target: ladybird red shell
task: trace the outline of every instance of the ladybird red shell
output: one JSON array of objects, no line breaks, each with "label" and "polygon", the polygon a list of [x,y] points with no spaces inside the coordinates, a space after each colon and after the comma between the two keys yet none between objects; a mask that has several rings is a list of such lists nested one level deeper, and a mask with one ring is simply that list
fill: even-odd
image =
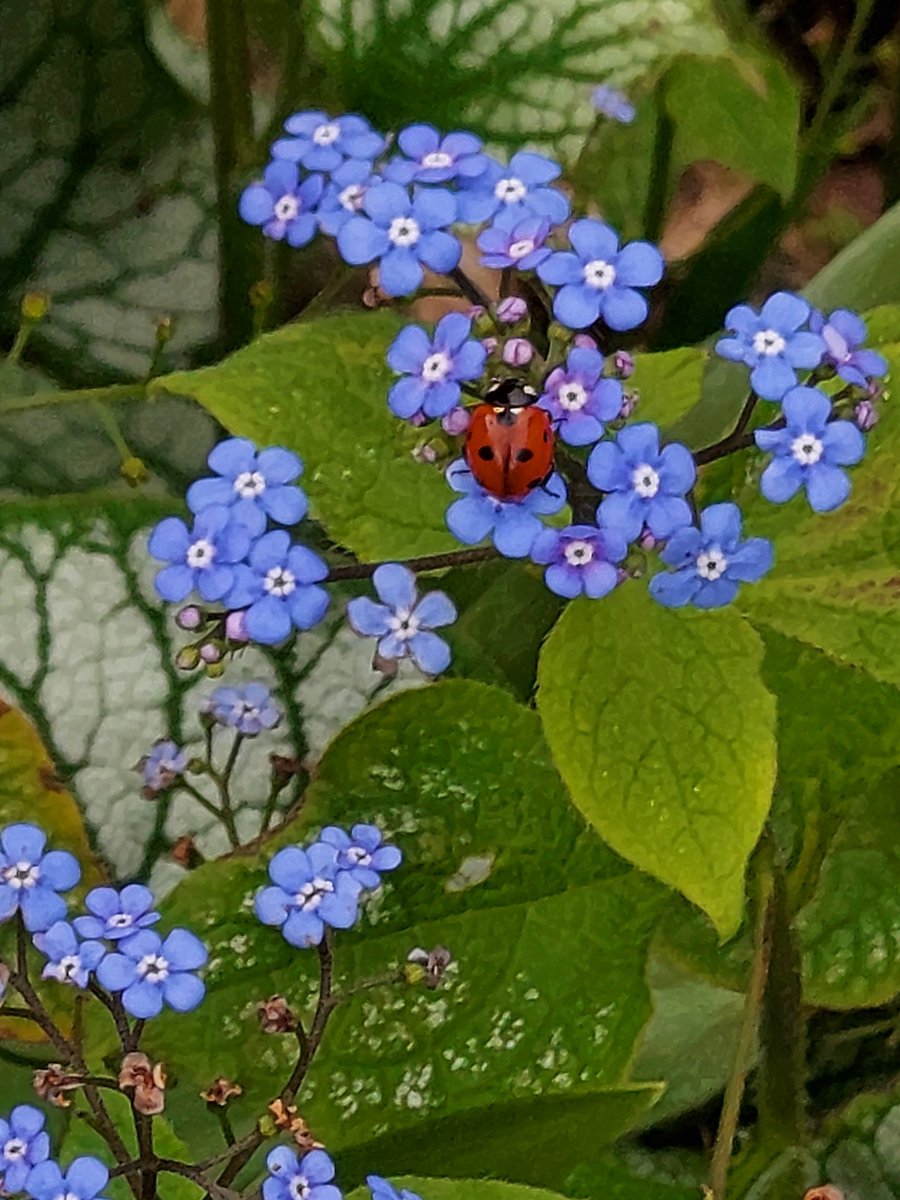
[{"label": "ladybird red shell", "polygon": [[534,406],[520,407],[496,406],[489,403],[480,403],[472,411],[464,448],[466,462],[476,480],[491,494],[502,499],[519,499],[543,484],[552,472],[555,439],[549,414],[543,409]]}]

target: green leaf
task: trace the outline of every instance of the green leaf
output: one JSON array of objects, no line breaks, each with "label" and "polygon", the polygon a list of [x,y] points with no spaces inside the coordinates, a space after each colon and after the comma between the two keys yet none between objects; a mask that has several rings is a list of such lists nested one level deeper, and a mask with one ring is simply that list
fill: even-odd
[{"label": "green leaf", "polygon": [[389,413],[387,395],[393,377],[385,362],[385,351],[402,324],[394,313],[344,314],[292,325],[260,339],[213,368],[163,377],[152,384],[152,393],[164,392],[191,397],[213,414],[229,431],[264,444],[284,444],[301,454],[309,465],[304,485],[310,495],[311,511],[333,539],[363,559],[376,560],[450,550],[457,544],[444,525],[444,513],[453,495],[439,471],[413,460],[411,430]]},{"label": "green leaf", "polygon": [[571,604],[548,638],[539,665],[538,707],[553,756],[577,806],[618,853],[677,889],[708,913],[723,939],[737,931],[743,906],[745,865],[768,813],[775,771],[774,703],[758,675],[763,651],[758,635],[734,612],[707,614],[666,611],[653,603],[642,589],[624,586],[602,604],[579,600]]},{"label": "green leaf", "polygon": [[[538,719],[503,690],[472,682],[444,681],[418,693],[397,696],[354,722],[327,750],[301,816],[278,835],[277,843],[308,839],[323,823],[372,820],[396,838],[406,860],[367,909],[360,928],[339,936],[336,949],[338,988],[391,969],[415,946],[446,945],[457,959],[441,991],[367,992],[338,1009],[299,1103],[318,1137],[340,1152],[407,1130],[434,1148],[435,1121],[458,1119],[474,1131],[496,1104],[516,1104],[502,1127],[508,1128],[554,1096],[572,1103],[584,1119],[619,1113],[614,1128],[596,1130],[601,1140],[620,1132],[624,1102],[632,1118],[655,1093],[619,1098],[620,1081],[650,1007],[643,973],[646,947],[661,898],[660,890],[613,858],[570,806],[542,741]],[[301,1010],[310,1004],[315,956],[293,950],[276,931],[260,928],[249,906],[274,846],[264,850],[199,868],[172,893],[165,906],[167,920],[195,927],[210,942],[209,996],[195,1015],[159,1018],[147,1034],[181,1076],[200,1082],[211,1069],[236,1079],[246,1089],[233,1110],[245,1121],[259,1114],[290,1069],[290,1048],[256,1030],[254,1002],[279,991]],[[474,1169],[471,1137],[448,1143],[443,1171]],[[528,1181],[532,1165],[524,1162],[517,1177]]]},{"label": "green leaf", "polygon": [[827,309],[845,307],[864,312],[879,305],[900,303],[900,203],[889,210],[829,262],[804,290],[804,294],[815,306]]},{"label": "green leaf", "polygon": [[579,208],[586,210],[597,206],[603,213],[604,219],[614,226],[624,241],[639,238],[646,234],[646,209],[651,182],[659,119],[656,93],[651,93],[637,99],[635,121],[626,125],[601,117],[597,119],[571,172],[571,178]]},{"label": "green leaf", "polygon": [[[396,1188],[410,1189],[423,1200],[562,1200],[558,1193],[495,1179],[452,1179],[432,1177],[421,1177],[407,1175],[391,1181]],[[359,1188],[348,1195],[347,1200],[369,1200],[369,1188]]]},{"label": "green leaf", "polygon": [[703,375],[708,356],[704,350],[688,347],[659,353],[636,355],[634,374],[625,386],[636,388],[639,394],[638,419],[654,421],[665,430],[669,429],[698,403]]},{"label": "green leaf", "polygon": [[699,1189],[697,1182],[684,1183],[656,1177],[652,1172],[655,1163],[642,1164],[640,1171],[630,1163],[624,1162],[612,1152],[598,1160],[595,1165],[579,1167],[566,1182],[565,1191],[568,1196],[583,1197],[589,1200],[697,1200]]}]

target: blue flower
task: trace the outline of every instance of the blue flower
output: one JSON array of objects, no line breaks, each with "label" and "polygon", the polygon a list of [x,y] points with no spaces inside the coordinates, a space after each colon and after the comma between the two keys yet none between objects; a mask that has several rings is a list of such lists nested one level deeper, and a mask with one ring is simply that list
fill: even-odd
[{"label": "blue flower", "polygon": [[239,202],[239,212],[242,219],[250,225],[262,226],[265,236],[277,241],[285,240],[296,249],[306,245],[315,237],[318,226],[316,207],[322,196],[324,188],[323,176],[319,174],[308,175],[301,183],[299,170],[295,163],[275,160],[264,171],[263,182],[250,184],[242,193]]},{"label": "blue flower", "polygon": [[888,368],[886,360],[875,351],[863,348],[867,335],[866,322],[857,314],[847,309],[840,309],[832,312],[827,318],[819,311],[812,310],[809,317],[809,329],[823,339],[826,349],[822,362],[832,366],[840,377],[849,383],[862,388],[866,387],[870,378],[885,376]]},{"label": "blue flower", "polygon": [[547,218],[531,215],[522,216],[514,210],[499,213],[493,224],[478,235],[477,244],[482,251],[481,264],[492,269],[516,268],[521,271],[532,270],[551,255],[551,250],[545,244],[551,229],[551,223]]},{"label": "blue flower", "polygon": [[681,607],[690,603],[700,608],[716,608],[730,603],[738,593],[740,582],[757,582],[771,567],[773,559],[772,545],[766,538],[753,538],[741,541],[742,520],[739,508],[734,503],[718,503],[704,509],[700,517],[700,530],[693,526],[679,529],[661,551],[661,560],[676,570],[655,575],[649,583],[650,594],[665,607]]},{"label": "blue flower", "polygon": [[292,545],[286,531],[278,530],[266,534],[257,541],[250,552],[249,566],[242,565],[236,569],[234,586],[226,600],[231,609],[246,608],[244,626],[250,639],[264,645],[274,645],[287,638],[293,627],[303,630],[310,629],[323,618],[329,603],[328,593],[316,584],[327,577],[328,567],[313,551],[302,545]]},{"label": "blue flower", "polygon": [[610,494],[603,499],[598,510],[598,522],[619,531],[629,542],[636,540],[645,524],[655,538],[669,538],[678,527],[691,523],[691,510],[684,496],[695,483],[696,469],[693,457],[686,447],[675,442],[659,450],[659,428],[653,423],[639,423],[622,428],[615,442],[602,442],[592,451],[587,464],[588,478],[595,487]]},{"label": "blue flower", "polygon": [[382,835],[377,826],[365,824],[354,824],[350,836],[343,829],[333,826],[324,827],[319,839],[337,850],[337,864],[340,869],[348,872],[362,888],[371,889],[377,888],[381,883],[380,873],[395,869],[402,862],[402,852],[395,846],[382,844]]},{"label": "blue flower", "polygon": [[205,983],[193,972],[205,965],[208,957],[206,947],[192,932],[177,927],[163,939],[152,930],[142,929],[119,943],[119,950],[108,953],[101,961],[96,972],[98,981],[111,992],[122,992],[122,1003],[130,1014],[142,1020],[159,1014],[164,1004],[178,1012],[191,1011],[199,1005],[205,993]]},{"label": "blue flower", "polygon": [[730,361],[741,362],[751,368],[750,380],[752,389],[763,399],[780,400],[786,392],[797,384],[796,368],[813,368],[820,363],[827,347],[820,334],[800,330],[810,317],[810,306],[798,296],[785,292],[777,292],[767,300],[758,314],[748,305],[737,305],[726,314],[724,326],[736,336],[721,338],[715,345],[716,353]]},{"label": "blue flower", "polygon": [[102,938],[117,941],[157,922],[160,918],[160,913],[153,911],[154,897],[149,888],[139,884],[130,884],[118,891],[111,887],[102,886],[92,889],[85,898],[85,904],[91,915],[75,917],[74,926],[79,935],[86,938]]},{"label": "blue flower", "polygon": [[435,127],[427,124],[413,124],[400,131],[397,140],[405,158],[397,157],[388,162],[383,172],[386,179],[401,184],[417,183],[430,184],[442,183],[458,177],[469,179],[479,176],[486,170],[490,159],[482,152],[482,141],[473,134],[462,131],[453,132],[443,137]]},{"label": "blue flower", "polygon": [[6,826],[0,833],[0,921],[6,920],[20,908],[26,929],[32,933],[46,930],[57,921],[65,917],[67,909],[66,901],[56,893],[70,889],[78,883],[81,873],[77,859],[68,851],[54,850],[45,853],[46,835],[39,827],[29,823],[17,823]]},{"label": "blue flower", "polygon": [[337,236],[338,250],[346,262],[355,266],[379,260],[379,284],[388,296],[403,296],[414,292],[421,284],[423,277],[422,263],[438,273],[446,273],[456,267],[461,257],[461,245],[455,237],[444,230],[456,220],[456,200],[452,193],[442,189],[418,189],[411,199],[407,188],[386,182],[368,190],[363,198],[363,209],[367,215],[355,215],[342,225]]},{"label": "blue flower", "polygon": [[521,499],[501,500],[486,491],[477,481],[463,460],[459,458],[447,468],[446,477],[452,489],[462,494],[462,498],[451,504],[446,513],[447,528],[464,544],[473,545],[491,535],[495,547],[504,557],[526,558],[543,525],[538,516],[555,514],[564,507],[566,500],[565,483],[555,472],[543,487],[535,488]]},{"label": "blue flower", "polygon": [[334,171],[320,203],[317,215],[321,229],[330,236],[336,236],[342,226],[354,215],[361,211],[367,190],[381,182],[381,177],[373,173],[371,165],[368,161],[349,159]]},{"label": "blue flower", "polygon": [[98,940],[79,941],[74,928],[68,922],[61,920],[56,922],[45,932],[36,933],[33,940],[36,948],[49,959],[42,971],[42,978],[75,985],[80,988],[86,987],[91,973],[96,967],[106,952],[104,945]]},{"label": "blue flower", "polygon": [[213,692],[204,705],[205,711],[211,712],[217,722],[222,725],[234,728],[244,736],[256,736],[264,729],[271,729],[280,721],[282,714],[272,700],[270,690],[261,683],[252,682],[240,687],[220,687]]},{"label": "blue flower", "polygon": [[547,566],[544,578],[551,591],[570,600],[582,593],[593,599],[607,595],[618,584],[619,574],[614,564],[622,561],[627,552],[627,542],[618,530],[587,525],[571,525],[562,529],[545,528],[537,537],[531,549],[532,561]]},{"label": "blue flower", "polygon": [[321,1149],[310,1150],[301,1159],[287,1146],[278,1146],[269,1153],[266,1162],[269,1173],[262,1187],[264,1200],[343,1200],[339,1189],[330,1182],[334,1177],[335,1171],[332,1159]]},{"label": "blue flower", "polygon": [[604,434],[604,422],[615,419],[621,412],[623,397],[621,384],[616,380],[602,377],[604,358],[600,351],[576,347],[569,351],[565,366],[556,367],[547,378],[538,404],[551,414],[556,429],[563,442],[576,446],[588,445],[598,441]]},{"label": "blue flower", "polygon": [[148,544],[149,554],[170,564],[157,573],[154,584],[158,593],[165,601],[180,602],[195,590],[208,602],[219,600],[232,588],[235,579],[234,565],[246,557],[252,540],[246,526],[232,519],[230,509],[220,506],[206,508],[197,514],[190,530],[180,518],[168,517],[159,522],[151,532]]},{"label": "blue flower", "polygon": [[176,743],[170,740],[164,740],[156,743],[148,754],[138,763],[143,776],[145,790],[154,795],[168,788],[186,769],[188,759],[186,753],[178,747]]},{"label": "blue flower", "polygon": [[763,472],[760,482],[761,493],[773,503],[784,503],[804,487],[811,507],[818,512],[831,511],[845,502],[851,490],[849,476],[841,468],[858,463],[865,453],[865,438],[854,422],[843,420],[829,421],[832,401],[816,388],[799,386],[788,392],[781,403],[786,428],[774,430],[758,429],[754,435],[758,447],[775,455]]},{"label": "blue flower", "polygon": [[470,338],[472,323],[463,313],[454,312],[446,315],[439,321],[432,338],[418,325],[407,326],[397,336],[387,351],[387,361],[391,368],[405,376],[391,387],[388,398],[389,407],[396,416],[408,419],[420,413],[429,418],[443,417],[459,404],[461,392],[460,383],[477,379],[482,373],[488,352],[481,342]]},{"label": "blue flower", "polygon": [[607,85],[599,85],[593,89],[591,98],[593,106],[598,112],[612,120],[624,124],[629,124],[634,121],[636,114],[635,106],[628,99],[624,93]]},{"label": "blue flower", "polygon": [[417,1194],[407,1189],[397,1190],[388,1180],[376,1175],[371,1175],[366,1177],[366,1182],[371,1192],[372,1200],[422,1200]]},{"label": "blue flower", "polygon": [[631,242],[620,249],[618,235],[611,227],[598,220],[588,218],[575,221],[567,232],[573,251],[556,252],[538,267],[538,275],[544,282],[560,288],[553,299],[553,312],[558,321],[569,328],[582,330],[601,318],[612,330],[621,331],[637,328],[645,319],[648,311],[647,300],[638,289],[656,284],[662,278],[664,267],[662,256],[654,246],[646,242]]},{"label": "blue flower", "polygon": [[425,674],[436,675],[445,670],[450,661],[450,651],[445,641],[433,632],[434,628],[452,623],[457,617],[455,606],[443,592],[431,592],[417,600],[416,578],[413,572],[399,564],[386,563],[378,567],[373,574],[373,582],[382,603],[378,604],[367,597],[356,597],[348,603],[347,612],[350,625],[361,636],[379,637],[378,654],[387,659],[410,657]]},{"label": "blue flower", "polygon": [[345,158],[371,161],[381,153],[385,144],[384,138],[372,130],[370,124],[362,117],[352,114],[331,118],[323,111],[305,111],[291,116],[284,123],[285,130],[292,136],[278,140],[271,146],[274,158],[301,163],[307,170],[331,172],[340,166]]},{"label": "blue flower", "polygon": [[109,1172],[105,1165],[98,1159],[92,1156],[82,1156],[74,1159],[64,1173],[55,1161],[45,1160],[33,1168],[27,1179],[27,1194],[37,1200],[96,1200],[108,1182]]},{"label": "blue flower", "polygon": [[35,1166],[49,1158],[50,1148],[49,1136],[44,1130],[45,1117],[41,1111],[29,1105],[19,1105],[12,1110],[8,1120],[0,1117],[0,1189],[8,1196],[24,1191],[26,1178]]},{"label": "blue flower", "polygon": [[198,514],[213,506],[228,507],[233,519],[246,527],[252,537],[260,536],[265,529],[267,516],[280,524],[293,525],[304,518],[308,508],[307,498],[299,487],[290,485],[303,473],[303,462],[292,451],[276,446],[259,451],[250,440],[242,438],[230,438],[216,445],[208,456],[207,463],[219,478],[204,478],[196,481],[189,487],[186,498],[191,511]]},{"label": "blue flower", "polygon": [[471,224],[479,224],[489,220],[501,211],[507,211],[522,219],[531,216],[544,217],[556,226],[567,219],[570,208],[568,199],[559,189],[547,186],[561,175],[561,165],[541,155],[523,151],[515,154],[506,167],[493,159],[489,159],[486,168],[473,179],[460,179],[458,197],[460,222]]},{"label": "blue flower", "polygon": [[357,920],[360,885],[349,872],[337,867],[335,846],[317,841],[304,850],[297,846],[290,846],[278,852],[269,863],[269,875],[274,885],[261,890],[255,898],[255,911],[259,920],[266,925],[281,926],[284,938],[292,945],[302,948],[320,944],[326,926],[342,929],[350,928]]}]

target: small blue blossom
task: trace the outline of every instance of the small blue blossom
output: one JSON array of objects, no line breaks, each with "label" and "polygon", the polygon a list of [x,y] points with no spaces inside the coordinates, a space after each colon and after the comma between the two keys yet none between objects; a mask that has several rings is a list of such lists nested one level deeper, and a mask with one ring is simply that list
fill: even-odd
[{"label": "small blue blossom", "polygon": [[86,987],[90,976],[106,952],[105,946],[98,940],[80,941],[72,925],[65,921],[60,920],[51,925],[49,929],[35,934],[33,939],[36,948],[49,959],[42,971],[42,978],[75,985],[80,988]]},{"label": "small blue blossom", "polygon": [[322,198],[317,213],[321,229],[331,236],[336,236],[344,224],[354,215],[362,212],[365,195],[369,188],[381,183],[381,177],[373,173],[371,164],[366,161],[349,159],[333,172]]},{"label": "small blue blossom", "polygon": [[309,630],[324,617],[329,601],[328,593],[317,584],[328,576],[328,568],[319,556],[305,546],[291,543],[287,531],[277,530],[264,535],[254,544],[249,557],[249,565],[241,565],[235,569],[234,585],[227,598],[227,605],[233,609],[245,609],[244,626],[249,639],[262,644],[273,645],[286,639],[293,628]]},{"label": "small blue blossom", "polygon": [[27,1177],[33,1168],[49,1158],[50,1150],[49,1136],[44,1129],[45,1119],[43,1112],[29,1105],[19,1105],[14,1108],[7,1119],[0,1117],[0,1189],[6,1195],[13,1195],[24,1190]]},{"label": "small blue blossom", "polygon": [[538,276],[546,283],[559,287],[553,299],[554,317],[570,329],[584,329],[601,318],[612,330],[621,331],[636,328],[646,319],[649,305],[639,289],[657,284],[664,272],[664,262],[657,248],[646,242],[631,242],[620,249],[618,235],[609,225],[592,218],[585,218],[574,222],[567,233],[573,250],[554,253],[537,268]]},{"label": "small blue blossom", "polygon": [[122,992],[122,1004],[130,1014],[140,1019],[152,1018],[160,1013],[164,1004],[178,1012],[191,1011],[199,1005],[205,993],[205,983],[193,972],[205,965],[208,957],[206,947],[192,932],[177,927],[163,939],[151,929],[142,929],[120,942],[118,951],[109,952],[101,961],[96,972],[98,981],[111,992]]},{"label": "small blue blossom", "polygon": [[443,137],[435,127],[427,124],[412,124],[399,132],[397,140],[404,157],[394,157],[383,169],[384,178],[405,185],[410,183],[439,184],[459,177],[469,179],[479,176],[488,168],[489,158],[482,151],[482,140],[470,132],[456,131]]},{"label": "small blue blossom", "polygon": [[186,753],[171,740],[163,740],[156,743],[148,754],[138,764],[143,776],[145,790],[154,795],[168,788],[186,769],[188,758]]},{"label": "small blue blossom", "polygon": [[350,928],[356,922],[361,888],[350,872],[338,868],[336,847],[318,841],[305,849],[293,845],[278,852],[269,863],[269,875],[274,885],[261,890],[255,898],[255,913],[263,924],[281,927],[284,938],[292,945],[302,948],[320,944],[327,926],[342,929]]},{"label": "small blue blossom", "polygon": [[230,438],[216,445],[206,460],[217,477],[197,480],[187,489],[187,503],[193,513],[199,514],[211,507],[220,506],[228,509],[234,520],[246,527],[252,538],[264,533],[267,517],[281,524],[292,525],[303,519],[308,509],[307,499],[303,491],[292,483],[303,473],[303,461],[291,451],[275,446],[258,451],[253,442],[243,438]]},{"label": "small blue blossom", "polygon": [[812,309],[809,319],[809,329],[823,339],[826,349],[822,362],[832,367],[844,381],[864,389],[871,378],[879,378],[886,375],[888,368],[886,360],[877,352],[863,347],[868,333],[865,322],[858,314],[846,309],[840,309],[832,312],[827,318],[819,311]]},{"label": "small blue blossom", "polygon": [[811,369],[821,363],[827,345],[820,334],[802,330],[810,315],[810,306],[800,297],[788,292],[779,292],[769,297],[758,314],[747,304],[735,306],[726,315],[724,325],[734,336],[722,338],[715,345],[716,354],[731,361],[741,362],[751,369],[750,379],[751,387],[763,400],[780,400],[797,382],[796,368]]},{"label": "small blue blossom", "polygon": [[388,296],[405,296],[415,291],[423,281],[422,263],[438,273],[447,273],[458,265],[461,255],[461,246],[457,238],[445,231],[457,218],[456,197],[445,189],[417,189],[411,198],[408,189],[394,183],[385,182],[367,191],[363,199],[363,213],[353,216],[341,226],[337,236],[338,249],[344,260],[354,266],[379,261],[379,284]]},{"label": "small blue blossom", "polygon": [[154,584],[158,593],[165,601],[180,602],[196,590],[206,602],[219,600],[235,585],[234,565],[246,557],[251,545],[252,537],[245,525],[233,519],[229,507],[215,506],[206,508],[196,515],[191,529],[178,517],[168,517],[159,522],[151,532],[148,544],[149,553],[154,557],[169,564],[157,573]]},{"label": "small blue blossom", "polygon": [[75,918],[74,926],[80,937],[117,941],[157,922],[161,915],[153,909],[154,897],[149,888],[139,884],[130,884],[118,891],[111,887],[103,886],[92,889],[85,898],[85,905],[91,914]]},{"label": "small blue blossom", "polygon": [[458,197],[460,221],[467,224],[479,224],[489,220],[499,213],[506,211],[522,219],[528,216],[537,216],[545,218],[555,225],[567,220],[570,209],[569,201],[562,191],[548,185],[560,176],[562,169],[559,164],[539,154],[523,151],[515,154],[506,166],[489,157],[485,170],[473,179],[460,179]]},{"label": "small blue blossom", "polygon": [[460,383],[477,379],[482,373],[488,352],[480,341],[470,338],[472,321],[461,313],[453,312],[440,319],[431,338],[420,325],[406,326],[393,341],[387,352],[387,361],[391,368],[404,376],[391,387],[388,398],[389,407],[396,416],[407,419],[423,414],[427,418],[443,417],[459,404],[461,393]]},{"label": "small blue blossom", "polygon": [[372,130],[368,121],[353,113],[334,118],[321,111],[307,111],[290,116],[284,123],[284,128],[290,136],[276,141],[271,148],[274,158],[302,164],[309,171],[333,172],[346,159],[374,160],[381,152],[385,144],[384,138]]},{"label": "small blue blossom", "polygon": [[106,1186],[109,1179],[108,1168],[94,1156],[82,1156],[74,1159],[64,1173],[56,1161],[46,1160],[35,1166],[28,1176],[26,1186],[28,1195],[35,1200],[98,1200],[99,1194]]},{"label": "small blue blossom", "polygon": [[774,457],[763,472],[760,482],[761,493],[773,503],[784,503],[804,487],[811,508],[818,512],[831,511],[845,502],[851,491],[849,476],[842,468],[859,462],[865,454],[865,438],[855,423],[845,420],[830,420],[831,400],[816,388],[799,386],[788,392],[781,403],[786,427],[777,430],[759,429],[754,435],[758,448],[773,453]]},{"label": "small blue blossom", "polygon": [[547,218],[531,215],[523,216],[515,211],[508,210],[499,214],[492,225],[483,231],[477,238],[477,245],[482,251],[481,264],[492,269],[516,268],[521,271],[532,270],[549,257],[552,251],[545,244],[551,230],[551,223]]},{"label": "small blue blossom", "polygon": [[696,468],[693,457],[686,447],[677,443],[668,444],[660,451],[658,426],[646,422],[627,426],[620,431],[615,442],[602,442],[592,451],[587,464],[588,479],[596,488],[609,493],[598,508],[598,522],[617,530],[630,542],[636,540],[645,524],[655,538],[668,538],[681,526],[691,524],[692,514],[685,496],[695,482]]},{"label": "small blue blossom", "polygon": [[582,446],[597,442],[604,434],[604,423],[620,416],[623,400],[622,386],[617,380],[603,377],[604,357],[598,350],[576,347],[569,351],[565,365],[555,368],[547,378],[538,404],[550,413],[561,440],[569,445]]},{"label": "small blue blossom", "polygon": [[81,876],[81,870],[76,858],[69,851],[53,850],[45,852],[46,834],[38,827],[29,823],[17,823],[6,826],[0,833],[0,922],[9,918],[20,909],[26,929],[31,933],[42,932],[66,916],[67,902],[57,893],[74,888]]},{"label": "small blue blossom", "polygon": [[456,620],[457,614],[455,606],[443,592],[430,592],[418,600],[414,573],[400,564],[387,563],[378,567],[373,574],[373,582],[382,603],[376,603],[367,597],[356,597],[348,603],[347,612],[350,625],[359,635],[379,638],[377,649],[380,656],[386,659],[412,658],[418,668],[428,675],[437,675],[448,667],[451,655],[446,642],[432,631]]},{"label": "small blue blossom", "polygon": [[591,98],[593,106],[598,112],[612,120],[622,124],[629,124],[634,121],[636,114],[636,109],[623,92],[607,85],[599,85],[593,89]]},{"label": "small blue blossom", "polygon": [[615,564],[621,562],[627,552],[627,542],[618,530],[587,525],[571,525],[561,529],[546,528],[537,537],[531,549],[531,557],[534,562],[546,566],[545,581],[550,590],[564,598],[571,599],[582,593],[593,599],[604,597],[615,588],[620,577]]},{"label": "small blue blossom", "polygon": [[486,491],[477,481],[463,460],[459,458],[447,468],[446,477],[452,489],[462,494],[462,498],[452,503],[446,512],[446,522],[451,532],[466,545],[476,544],[490,535],[496,549],[507,558],[525,558],[529,553],[543,526],[539,516],[556,514],[564,507],[566,500],[565,483],[555,472],[543,487],[535,488],[521,499],[501,500]]},{"label": "small blue blossom", "polygon": [[374,889],[381,885],[381,873],[396,869],[402,861],[402,853],[396,846],[383,844],[382,832],[375,825],[355,824],[348,835],[346,831],[336,826],[327,826],[321,832],[319,840],[337,849],[337,864],[340,869],[348,872],[363,889]]},{"label": "small blue blossom", "polygon": [[213,692],[204,705],[205,711],[210,712],[219,724],[235,729],[244,736],[254,736],[277,725],[283,715],[272,700],[270,690],[261,683],[252,682],[245,685],[220,687]]},{"label": "small blue blossom", "polygon": [[773,558],[772,544],[764,537],[741,540],[742,520],[739,508],[734,503],[718,503],[704,509],[700,517],[700,530],[693,526],[679,529],[660,552],[662,561],[676,570],[655,575],[649,585],[650,595],[665,607],[681,607],[688,604],[707,609],[721,607],[734,599],[742,582],[756,582],[771,569]]},{"label": "small blue blossom", "polygon": [[275,160],[265,169],[262,182],[253,183],[242,192],[239,202],[239,212],[242,219],[249,224],[262,227],[264,235],[276,241],[286,240],[292,247],[298,248],[307,245],[314,237],[318,228],[316,209],[324,191],[324,180],[321,174],[308,175],[301,183],[299,170],[295,163]]},{"label": "small blue blossom", "polygon": [[376,1175],[371,1175],[365,1178],[373,1200],[422,1200],[417,1194],[408,1189],[396,1189],[388,1180]]},{"label": "small blue blossom", "polygon": [[300,1158],[288,1146],[278,1146],[269,1153],[266,1163],[269,1174],[265,1180],[262,1188],[264,1200],[343,1200],[339,1189],[331,1183],[335,1173],[333,1162],[327,1153],[320,1149],[311,1150]]}]

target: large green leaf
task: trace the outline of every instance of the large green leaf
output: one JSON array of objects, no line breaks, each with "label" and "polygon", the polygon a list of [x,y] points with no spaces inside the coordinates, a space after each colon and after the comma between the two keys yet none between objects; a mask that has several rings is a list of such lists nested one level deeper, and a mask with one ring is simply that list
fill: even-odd
[{"label": "large green leaf", "polygon": [[626,387],[635,387],[639,394],[638,419],[652,421],[667,429],[674,425],[698,402],[707,354],[698,348],[686,348],[635,356],[635,370]]},{"label": "large green leaf", "polygon": [[[337,938],[338,987],[400,963],[414,946],[448,945],[455,957],[446,988],[433,994],[372,992],[339,1008],[301,1100],[302,1110],[320,1137],[342,1152],[407,1129],[433,1148],[436,1120],[458,1118],[474,1128],[493,1104],[519,1103],[523,1122],[536,1099],[565,1098],[586,1117],[615,1116],[615,1100],[596,1095],[618,1087],[638,1033],[650,1014],[644,971],[646,947],[661,897],[660,890],[615,859],[569,805],[541,737],[538,718],[501,689],[471,682],[445,681],[414,695],[397,696],[356,721],[329,748],[300,818],[279,834],[278,843],[308,839],[322,823],[372,819],[395,837],[406,858],[355,930]],[[166,919],[196,927],[210,942],[209,996],[195,1015],[159,1019],[148,1032],[183,1077],[200,1081],[211,1069],[237,1079],[246,1088],[234,1111],[244,1120],[261,1111],[289,1069],[289,1049],[256,1031],[252,1003],[278,990],[303,1008],[309,1003],[315,955],[290,948],[277,931],[261,929],[249,905],[275,846],[198,869],[174,891],[166,904]],[[442,1171],[474,1169],[469,1136],[449,1139]],[[623,1098],[632,1119],[654,1093]],[[621,1111],[613,1128],[596,1130],[600,1140],[621,1132]]]},{"label": "large green leaf", "polygon": [[673,613],[653,604],[642,588],[626,585],[603,602],[577,601],[571,604],[550,635],[540,659],[538,706],[553,756],[576,804],[612,847],[635,864],[678,889],[707,912],[724,938],[737,931],[743,906],[745,865],[768,813],[775,770],[774,702],[759,678],[762,648],[758,635],[734,611],[715,614]]},{"label": "large green leaf", "polygon": [[831,260],[803,291],[812,303],[823,308],[847,307],[862,311],[881,305],[900,303],[900,203],[887,211],[884,215]]},{"label": "large green leaf", "polygon": [[[453,1179],[429,1177],[405,1176],[392,1181],[395,1187],[409,1189],[424,1200],[562,1200],[558,1193],[495,1179]],[[368,1188],[361,1188],[349,1194],[348,1200],[369,1200]]]}]

